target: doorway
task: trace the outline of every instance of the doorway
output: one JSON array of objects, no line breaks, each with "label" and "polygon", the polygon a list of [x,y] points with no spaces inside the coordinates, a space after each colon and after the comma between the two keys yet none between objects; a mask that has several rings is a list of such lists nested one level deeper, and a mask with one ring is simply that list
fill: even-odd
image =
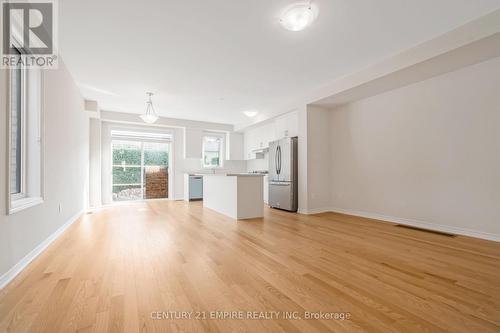
[{"label": "doorway", "polygon": [[114,202],[121,201],[152,199],[167,199],[169,196],[169,175],[171,144],[165,141],[146,140],[112,139],[112,197]]}]

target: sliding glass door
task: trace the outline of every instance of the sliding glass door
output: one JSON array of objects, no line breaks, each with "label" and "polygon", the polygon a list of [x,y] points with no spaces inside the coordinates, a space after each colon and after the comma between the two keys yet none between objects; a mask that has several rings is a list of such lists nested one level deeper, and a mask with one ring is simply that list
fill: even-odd
[{"label": "sliding glass door", "polygon": [[112,189],[113,201],[119,201],[168,198],[169,158],[170,144],[165,142],[121,140],[112,140]]},{"label": "sliding glass door", "polygon": [[114,201],[133,200],[143,199],[142,152],[142,142],[124,141],[112,141],[112,150],[113,166],[112,170],[113,186],[112,190]]}]

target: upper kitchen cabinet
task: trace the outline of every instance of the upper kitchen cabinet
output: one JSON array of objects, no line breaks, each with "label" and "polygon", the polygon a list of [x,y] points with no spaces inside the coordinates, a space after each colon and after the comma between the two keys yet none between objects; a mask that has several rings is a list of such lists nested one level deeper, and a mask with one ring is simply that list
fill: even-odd
[{"label": "upper kitchen cabinet", "polygon": [[291,137],[298,136],[298,112],[294,111],[278,117],[276,118],[274,123],[275,127],[275,135],[276,139],[280,139],[286,137]]},{"label": "upper kitchen cabinet", "polygon": [[203,134],[203,130],[199,129],[191,128],[186,128],[184,134],[185,132],[184,141],[184,158],[191,158],[202,159],[202,148]]},{"label": "upper kitchen cabinet", "polygon": [[265,149],[269,148],[269,142],[274,141],[275,139],[275,129],[274,122],[270,123],[264,124],[263,125],[256,128],[256,149]]},{"label": "upper kitchen cabinet", "polygon": [[254,159],[256,158],[255,153],[253,153],[254,148],[257,146],[256,131],[256,129],[250,129],[244,132],[244,156],[245,160]]},{"label": "upper kitchen cabinet", "polygon": [[254,127],[245,131],[244,138],[244,156],[246,160],[259,158],[263,158],[263,151],[269,148],[269,143],[276,140],[286,137],[291,137],[298,136],[298,112],[291,112],[277,118],[272,121]]},{"label": "upper kitchen cabinet", "polygon": [[244,135],[241,133],[233,132],[231,133],[227,133],[226,138],[226,160],[245,160],[244,151]]},{"label": "upper kitchen cabinet", "polygon": [[259,158],[263,158],[263,151],[269,148],[269,142],[275,140],[274,122],[265,124],[259,126],[245,131],[244,138],[244,152],[246,160]]}]

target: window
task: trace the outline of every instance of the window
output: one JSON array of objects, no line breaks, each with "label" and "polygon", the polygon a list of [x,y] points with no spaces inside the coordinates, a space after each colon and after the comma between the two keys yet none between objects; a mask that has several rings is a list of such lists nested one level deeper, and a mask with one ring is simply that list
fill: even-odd
[{"label": "window", "polygon": [[[9,170],[8,193],[9,200],[8,213],[11,214],[42,202],[42,161],[41,138],[42,86],[42,75],[40,70],[34,69],[27,70],[21,67],[9,69],[9,115],[8,166]],[[16,55],[21,56],[19,49]]]},{"label": "window", "polygon": [[221,136],[213,135],[207,135],[203,137],[203,141],[202,162],[204,168],[215,168],[222,167],[223,145],[223,139]]},{"label": "window", "polygon": [[18,198],[23,196],[21,181],[22,181],[22,169],[23,165],[22,156],[24,152],[23,142],[24,120],[22,100],[24,83],[22,68],[18,67],[11,69],[10,90],[10,140],[11,144],[10,151],[10,176],[11,180],[10,185],[10,194],[14,197]]}]

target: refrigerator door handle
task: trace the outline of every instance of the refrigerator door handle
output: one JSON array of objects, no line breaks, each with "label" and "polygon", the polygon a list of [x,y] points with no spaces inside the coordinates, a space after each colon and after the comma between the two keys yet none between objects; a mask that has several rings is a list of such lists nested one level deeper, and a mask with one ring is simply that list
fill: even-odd
[{"label": "refrigerator door handle", "polygon": [[278,172],[276,173],[280,174],[281,172],[281,147],[279,144],[278,149]]},{"label": "refrigerator door handle", "polygon": [[279,144],[276,148],[275,155],[275,166],[276,174],[279,175],[278,158],[279,148]]},{"label": "refrigerator door handle", "polygon": [[279,167],[280,173],[281,175],[282,165],[282,150],[280,145],[280,149],[279,162]]}]

